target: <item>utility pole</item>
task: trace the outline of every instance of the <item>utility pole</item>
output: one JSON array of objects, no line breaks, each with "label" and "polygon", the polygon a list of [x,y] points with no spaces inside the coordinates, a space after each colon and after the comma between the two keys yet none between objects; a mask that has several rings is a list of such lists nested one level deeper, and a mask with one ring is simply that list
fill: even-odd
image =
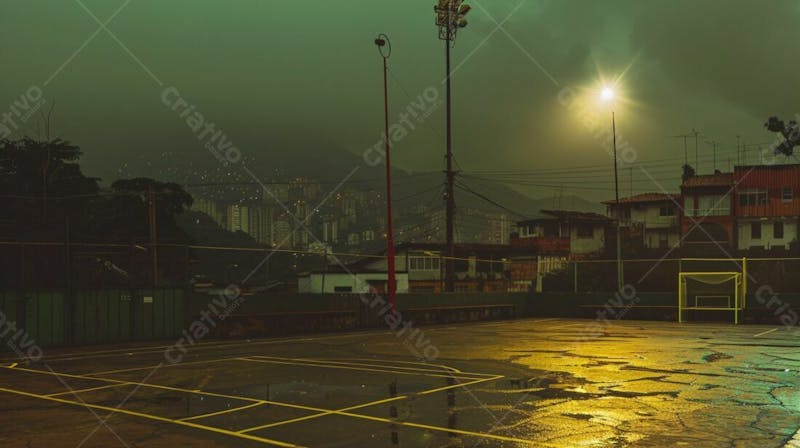
[{"label": "utility pole", "polygon": [[446,202],[446,244],[445,277],[445,292],[454,292],[454,219],[455,211],[454,188],[454,178],[456,174],[453,169],[452,134],[451,79],[451,66],[450,59],[451,47],[454,43],[458,29],[467,26],[465,17],[472,7],[462,4],[464,0],[439,0],[434,9],[436,16],[436,23],[439,28],[439,38],[445,42],[446,76],[446,180],[445,188]]},{"label": "utility pole", "polygon": [[149,232],[152,258],[153,280],[152,282],[155,289],[158,285],[158,266],[157,243],[157,223],[156,202],[155,191],[151,185],[148,189],[148,210]]},{"label": "utility pole", "polygon": [[621,221],[622,217],[619,196],[618,163],[616,129],[615,111],[612,109],[612,123],[613,145],[614,167],[615,193],[615,205],[617,213],[616,234],[617,278],[618,291],[622,291],[623,283],[623,267],[621,255]]},{"label": "utility pole", "polygon": [[[385,124],[385,152],[386,174],[387,208],[387,271],[388,275],[387,286],[390,303],[393,312],[396,306],[396,280],[392,212],[391,164],[390,153],[389,126],[388,91],[388,79],[387,75],[388,71],[387,62],[391,54],[391,45],[388,38],[385,34],[381,34],[374,40],[380,52],[383,60],[384,100]],[[326,271],[327,269],[327,257],[326,259]]]}]

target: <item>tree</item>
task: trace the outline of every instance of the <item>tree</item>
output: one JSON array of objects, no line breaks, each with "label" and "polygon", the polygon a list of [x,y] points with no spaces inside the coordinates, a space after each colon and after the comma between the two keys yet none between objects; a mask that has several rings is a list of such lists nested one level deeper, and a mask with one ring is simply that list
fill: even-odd
[{"label": "tree", "polygon": [[160,240],[170,240],[174,242],[182,242],[187,240],[185,233],[179,228],[176,222],[176,217],[190,208],[193,201],[192,196],[176,183],[162,182],[148,178],[120,179],[111,184],[112,191],[105,206],[103,216],[98,218],[98,222],[103,223],[99,233],[112,236],[116,240],[135,241],[149,239],[149,223],[150,217],[149,202],[151,198],[155,201],[155,218],[157,225],[157,230]]},{"label": "tree", "polygon": [[7,205],[2,212],[9,215],[5,218],[14,225],[19,233],[28,233],[35,230],[54,226],[63,227],[66,218],[74,219],[77,224],[86,216],[84,208],[99,191],[98,179],[85,176],[77,162],[82,153],[79,147],[61,139],[46,140],[42,141],[26,137],[18,140],[0,140],[0,193]]}]

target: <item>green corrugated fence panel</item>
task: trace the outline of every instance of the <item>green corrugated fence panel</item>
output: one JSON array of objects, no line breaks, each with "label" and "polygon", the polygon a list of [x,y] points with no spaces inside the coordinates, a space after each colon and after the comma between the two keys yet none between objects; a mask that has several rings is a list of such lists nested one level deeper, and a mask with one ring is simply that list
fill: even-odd
[{"label": "green corrugated fence panel", "polygon": [[129,291],[121,291],[119,300],[120,314],[120,340],[125,341],[132,340],[131,330],[130,326],[132,297]]},{"label": "green corrugated fence panel", "polygon": [[111,342],[119,342],[120,340],[119,324],[120,314],[119,304],[120,298],[120,290],[113,290],[109,292],[107,304],[108,310],[108,340]]},{"label": "green corrugated fence panel", "polygon": [[63,345],[66,341],[66,332],[65,325],[67,317],[66,312],[66,299],[64,295],[58,293],[58,298],[53,305],[54,316],[53,323],[53,333],[55,338],[54,343],[58,345]]},{"label": "green corrugated fence panel", "polygon": [[96,339],[95,343],[103,343],[109,341],[110,337],[109,333],[108,310],[108,303],[111,296],[111,292],[106,290],[99,295],[96,305],[97,307],[97,311],[95,324],[97,328]]},{"label": "green corrugated fence panel", "polygon": [[165,290],[154,290],[153,305],[153,338],[159,339],[164,338],[164,309],[167,299],[168,301],[167,295]]},{"label": "green corrugated fence panel", "polygon": [[164,308],[165,337],[176,337],[176,328],[178,327],[177,316],[175,312],[177,304],[179,300],[179,295],[177,290],[172,290],[170,293],[170,297]]},{"label": "green corrugated fence panel", "polygon": [[39,330],[36,335],[30,334],[40,345],[52,345],[56,343],[57,337],[54,332],[55,321],[60,317],[55,315],[56,303],[59,299],[54,293],[40,292],[36,296],[38,316]]},{"label": "green corrugated fence panel", "polygon": [[[25,301],[25,317],[24,328],[27,333],[33,337],[35,337],[39,332],[39,321],[38,317],[39,313],[38,309],[39,305],[36,294],[34,293],[28,295]],[[17,322],[17,326],[20,327],[24,324]]]}]

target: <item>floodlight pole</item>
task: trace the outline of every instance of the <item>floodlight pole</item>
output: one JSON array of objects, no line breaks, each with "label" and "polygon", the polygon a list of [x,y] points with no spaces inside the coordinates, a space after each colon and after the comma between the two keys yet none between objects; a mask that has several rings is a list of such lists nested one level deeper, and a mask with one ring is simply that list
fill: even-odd
[{"label": "floodlight pole", "polygon": [[446,76],[446,178],[445,186],[446,240],[445,275],[445,292],[454,292],[455,275],[454,268],[454,219],[455,215],[454,180],[456,173],[453,169],[452,130],[451,85],[451,47],[455,40],[458,28],[466,27],[465,15],[469,12],[470,7],[462,4],[464,0],[438,0],[438,4],[433,8],[437,15],[436,23],[439,28],[439,38],[445,42]]},{"label": "floodlight pole", "polygon": [[621,223],[622,215],[620,206],[619,193],[618,170],[618,160],[616,138],[615,111],[612,109],[612,123],[613,145],[614,170],[615,190],[615,205],[617,213],[616,234],[616,248],[617,282],[618,291],[622,291],[623,285],[623,277],[621,251]]},{"label": "floodlight pole", "polygon": [[387,269],[388,273],[387,290],[392,311],[394,311],[396,306],[396,284],[395,263],[392,212],[391,168],[390,155],[389,124],[388,97],[388,66],[387,62],[391,52],[391,45],[388,38],[385,34],[380,34],[375,41],[383,60],[384,101],[385,123],[385,152],[386,174],[387,208]]},{"label": "floodlight pole", "polygon": [[454,178],[455,174],[452,168],[452,161],[453,157],[452,148],[452,126],[451,119],[452,115],[451,100],[451,87],[450,42],[451,24],[449,19],[446,31],[448,37],[445,41],[446,67],[446,230],[447,258],[445,262],[445,274],[446,278],[445,282],[446,292],[454,292],[454,216],[455,212],[454,189]]}]

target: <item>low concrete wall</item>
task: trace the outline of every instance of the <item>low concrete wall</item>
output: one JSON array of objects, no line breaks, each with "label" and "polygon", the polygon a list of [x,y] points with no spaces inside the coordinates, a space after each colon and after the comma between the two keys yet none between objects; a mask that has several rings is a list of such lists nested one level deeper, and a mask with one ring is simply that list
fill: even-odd
[{"label": "low concrete wall", "polygon": [[[271,335],[378,328],[387,328],[388,298],[377,296],[361,296],[353,294],[265,294],[243,297],[238,301],[212,296],[196,294],[190,298],[188,305],[189,315],[196,319],[205,311],[227,310],[225,319],[220,319],[213,333],[218,337],[252,337],[262,335]],[[483,294],[453,293],[449,294],[402,294],[397,296],[397,309],[403,322],[412,322],[417,325],[508,319],[530,315],[530,299],[528,293],[489,293]]]}]

